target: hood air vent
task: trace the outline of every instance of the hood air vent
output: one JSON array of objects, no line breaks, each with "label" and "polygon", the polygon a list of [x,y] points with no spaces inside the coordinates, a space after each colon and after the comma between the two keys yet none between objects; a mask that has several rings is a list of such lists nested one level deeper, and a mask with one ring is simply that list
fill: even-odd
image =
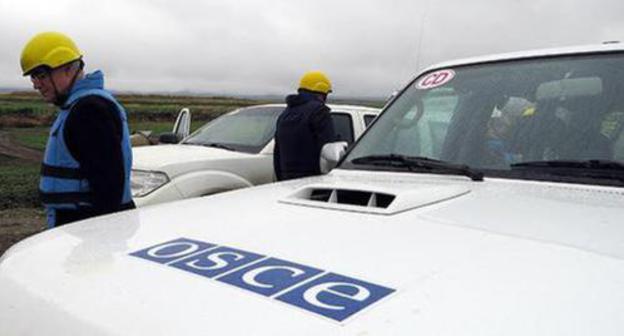
[{"label": "hood air vent", "polygon": [[470,190],[463,186],[418,186],[411,188],[388,188],[357,184],[350,184],[339,187],[324,185],[310,185],[302,187],[279,201],[282,203],[301,206],[321,208],[333,210],[355,212],[382,215],[391,215],[405,211],[431,205],[466,195]]},{"label": "hood air vent", "polygon": [[337,189],[312,189],[308,198],[308,200],[321,202],[343,204],[368,207],[381,208],[387,208],[395,198],[395,196],[389,194],[364,191]]}]

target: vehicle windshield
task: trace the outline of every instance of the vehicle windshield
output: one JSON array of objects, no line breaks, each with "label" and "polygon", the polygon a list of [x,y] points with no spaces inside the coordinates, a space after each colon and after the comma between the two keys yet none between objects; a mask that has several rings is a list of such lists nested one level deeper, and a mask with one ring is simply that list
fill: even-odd
[{"label": "vehicle windshield", "polygon": [[250,107],[241,109],[224,115],[208,123],[186,138],[181,144],[185,144],[208,146],[250,153],[259,153],[267,144],[272,138],[275,132],[275,125],[277,118],[284,108],[279,106],[266,106],[262,107]]},{"label": "vehicle windshield", "polygon": [[342,162],[341,168],[410,171],[397,157],[406,162],[427,158],[463,166],[481,172],[486,176],[620,186],[624,185],[624,80],[624,55],[612,53],[531,59],[474,65],[432,71],[416,79],[387,109]]}]

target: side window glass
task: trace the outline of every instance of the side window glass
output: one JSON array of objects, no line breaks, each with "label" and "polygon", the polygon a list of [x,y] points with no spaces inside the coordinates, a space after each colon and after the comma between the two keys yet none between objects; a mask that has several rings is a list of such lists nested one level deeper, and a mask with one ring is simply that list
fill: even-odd
[{"label": "side window glass", "polygon": [[624,161],[624,111],[616,111],[606,115],[602,122],[601,127],[601,134],[611,141],[613,144],[613,159],[617,160]]},{"label": "side window glass", "polygon": [[364,115],[364,119],[365,127],[367,127],[375,120],[376,116],[377,115],[370,115],[366,114],[368,115]]},{"label": "side window glass", "polygon": [[332,120],[337,141],[345,141],[351,144],[354,140],[354,134],[352,120],[351,115],[344,113],[330,113]]}]

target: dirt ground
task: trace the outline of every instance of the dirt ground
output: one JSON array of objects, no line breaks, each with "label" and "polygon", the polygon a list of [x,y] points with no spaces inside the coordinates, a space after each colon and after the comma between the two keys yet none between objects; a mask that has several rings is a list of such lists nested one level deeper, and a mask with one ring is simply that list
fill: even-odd
[{"label": "dirt ground", "polygon": [[24,146],[20,145],[11,137],[9,133],[4,131],[0,130],[0,154],[10,157],[36,162],[41,162],[43,153],[40,151],[28,148]]},{"label": "dirt ground", "polygon": [[24,208],[17,208],[19,209],[0,210],[0,256],[11,246],[21,240],[29,236],[42,231],[45,229],[45,216],[42,209]]}]

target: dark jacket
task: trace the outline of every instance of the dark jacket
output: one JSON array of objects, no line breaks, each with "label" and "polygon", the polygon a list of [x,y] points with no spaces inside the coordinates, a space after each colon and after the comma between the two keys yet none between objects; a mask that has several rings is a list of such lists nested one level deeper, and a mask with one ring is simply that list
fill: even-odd
[{"label": "dark jacket", "polygon": [[113,104],[103,98],[95,96],[90,96],[82,99],[75,105],[70,114],[64,134],[65,140],[71,153],[81,165],[84,174],[92,190],[92,207],[75,210],[57,210],[57,226],[84,219],[123,210],[135,208],[134,203],[120,205],[124,191],[124,184],[125,176],[122,151],[119,145],[123,136],[122,123]]},{"label": "dark jacket", "polygon": [[274,154],[274,167],[276,176],[279,181],[320,174],[319,159],[322,146],[335,138],[333,125],[330,115],[330,110],[316,95],[304,92],[286,97],[287,107],[279,117],[276,126]]}]

